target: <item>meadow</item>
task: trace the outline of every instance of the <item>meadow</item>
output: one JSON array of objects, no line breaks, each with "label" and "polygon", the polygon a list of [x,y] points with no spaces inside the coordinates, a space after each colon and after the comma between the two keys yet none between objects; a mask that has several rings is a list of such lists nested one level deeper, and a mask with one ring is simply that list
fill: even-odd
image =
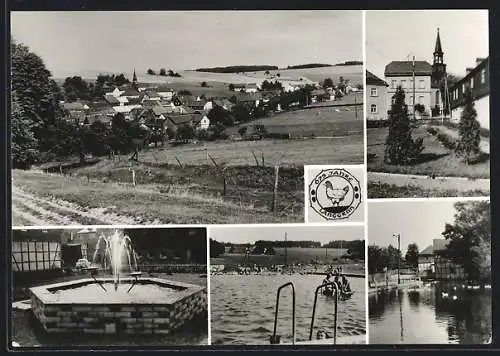
[{"label": "meadow", "polygon": [[[240,127],[248,127],[248,133],[252,132],[253,125],[258,124],[264,125],[267,131],[271,133],[288,133],[293,137],[301,136],[332,137],[336,137],[352,135],[352,140],[359,139],[359,149],[362,150],[363,132],[363,120],[362,109],[358,108],[358,113],[356,118],[355,107],[344,106],[342,107],[323,107],[311,109],[307,109],[277,113],[270,117],[256,120],[230,128],[227,132],[235,134]],[[303,159],[307,162],[307,157]]]}]

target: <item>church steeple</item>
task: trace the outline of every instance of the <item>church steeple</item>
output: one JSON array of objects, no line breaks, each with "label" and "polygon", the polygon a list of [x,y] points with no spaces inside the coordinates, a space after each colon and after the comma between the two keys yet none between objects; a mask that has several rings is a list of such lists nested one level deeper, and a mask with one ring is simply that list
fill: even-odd
[{"label": "church steeple", "polygon": [[437,36],[435,45],[435,49],[433,55],[434,55],[434,59],[433,63],[436,64],[436,63],[443,64],[443,53],[441,43],[439,28],[437,30]]},{"label": "church steeple", "polygon": [[133,83],[136,84],[137,84],[137,78],[135,70],[135,69],[134,67],[133,76]]}]

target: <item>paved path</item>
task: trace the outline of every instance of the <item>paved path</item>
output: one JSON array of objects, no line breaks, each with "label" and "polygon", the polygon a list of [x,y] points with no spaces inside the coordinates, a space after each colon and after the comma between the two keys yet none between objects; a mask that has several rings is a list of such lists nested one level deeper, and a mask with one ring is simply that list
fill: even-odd
[{"label": "paved path", "polygon": [[410,185],[417,186],[423,189],[441,189],[450,190],[455,189],[460,191],[477,190],[490,191],[490,179],[472,179],[460,177],[435,177],[433,180],[430,176],[416,175],[410,175],[390,173],[380,172],[368,172],[368,181],[371,183],[384,183],[399,186],[403,186]]}]

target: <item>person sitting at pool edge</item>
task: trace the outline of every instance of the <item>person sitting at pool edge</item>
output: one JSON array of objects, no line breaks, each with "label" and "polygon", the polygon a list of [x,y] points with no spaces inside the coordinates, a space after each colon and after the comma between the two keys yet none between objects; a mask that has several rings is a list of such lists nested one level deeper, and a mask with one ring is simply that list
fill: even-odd
[{"label": "person sitting at pool edge", "polygon": [[[331,274],[329,273],[328,272],[325,278],[322,283],[322,284],[326,284],[331,282],[330,277],[331,279]],[[327,291],[331,291],[333,287],[330,285],[329,285],[325,287]]]}]

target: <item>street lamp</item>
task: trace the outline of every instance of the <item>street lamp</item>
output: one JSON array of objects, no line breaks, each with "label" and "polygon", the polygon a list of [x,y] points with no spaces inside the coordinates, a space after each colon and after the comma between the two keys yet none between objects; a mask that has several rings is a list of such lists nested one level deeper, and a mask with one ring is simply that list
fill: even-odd
[{"label": "street lamp", "polygon": [[400,283],[400,234],[393,234],[393,238],[394,237],[398,239],[398,257],[397,255],[398,261],[398,286]]}]

